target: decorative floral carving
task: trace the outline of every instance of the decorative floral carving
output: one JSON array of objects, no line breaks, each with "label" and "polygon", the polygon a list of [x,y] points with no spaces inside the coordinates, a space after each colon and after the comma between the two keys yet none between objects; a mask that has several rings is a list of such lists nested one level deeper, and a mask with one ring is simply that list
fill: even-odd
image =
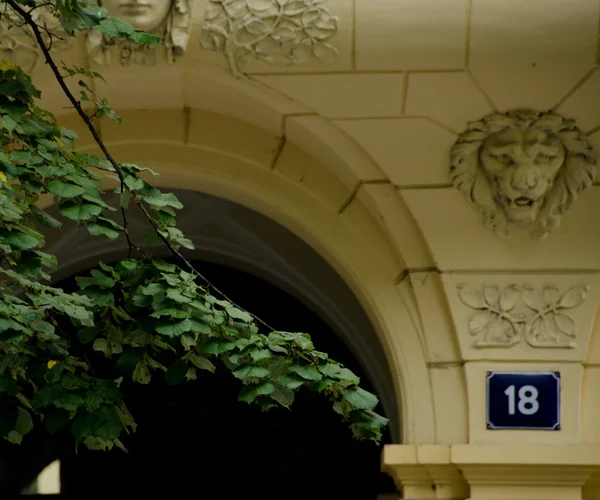
[{"label": "decorative floral carving", "polygon": [[279,62],[289,65],[304,62],[312,56],[325,63],[335,62],[338,57],[338,50],[326,41],[337,31],[338,23],[328,8],[321,5],[328,0],[208,0],[205,16],[203,46],[211,50],[223,52],[228,60],[232,71],[237,77],[242,76],[239,66],[239,61],[262,60],[270,62]]},{"label": "decorative floral carving", "polygon": [[[166,48],[167,60],[171,64],[178,60],[184,53],[187,46],[191,24],[191,8],[194,0],[135,0],[124,2],[117,0],[105,0],[104,5],[110,14],[121,18],[129,22],[136,28],[162,37],[162,45]],[[116,47],[120,57],[120,64],[128,67],[131,63],[149,66],[156,65],[158,44],[149,45],[141,45],[122,39],[111,39],[94,29],[88,36],[86,44],[91,59],[98,64],[109,64],[111,60],[111,47]]]},{"label": "decorative floral carving", "polygon": [[[565,293],[561,294],[556,286],[544,286],[541,290],[532,285],[526,284],[521,286],[512,284],[503,288],[487,285],[478,290],[466,284],[462,284],[457,287],[459,296],[464,305],[476,311],[469,320],[468,326],[470,334],[480,338],[474,342],[473,347],[508,347],[516,345],[523,340],[533,347],[558,348],[575,348],[576,326],[574,321],[566,311],[576,308],[584,302],[589,290],[589,286],[577,286],[569,288]],[[518,307],[522,303],[523,307]]]},{"label": "decorative floral carving", "polygon": [[[6,4],[0,20],[0,59],[7,59],[18,65],[26,72],[31,72],[34,68],[41,53],[32,32],[29,27],[25,25],[19,15],[10,8]],[[45,44],[53,50],[65,50],[69,48],[70,44],[69,38],[62,28],[59,21],[48,8],[40,7],[32,10],[31,15],[34,21],[44,28],[41,32]]]},{"label": "decorative floral carving", "polygon": [[510,236],[510,224],[531,225],[533,234],[542,238],[559,225],[561,217],[581,192],[591,186],[597,174],[597,159],[587,138],[572,122],[554,113],[545,113],[528,110],[516,110],[505,113],[490,114],[479,121],[470,123],[466,131],[460,135],[451,152],[451,178],[453,183],[481,213],[487,226],[495,230],[502,237]]}]

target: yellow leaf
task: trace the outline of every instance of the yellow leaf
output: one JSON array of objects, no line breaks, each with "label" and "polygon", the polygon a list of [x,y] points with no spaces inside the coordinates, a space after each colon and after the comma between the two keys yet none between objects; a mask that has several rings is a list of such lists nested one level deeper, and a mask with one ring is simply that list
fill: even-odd
[{"label": "yellow leaf", "polygon": [[6,175],[2,172],[0,172],[0,180],[5,183],[7,182],[7,180]]},{"label": "yellow leaf", "polygon": [[64,148],[64,144],[61,139],[60,137],[55,136],[54,138],[61,148]]},{"label": "yellow leaf", "polygon": [[57,364],[57,361],[55,360],[52,360],[48,361],[47,365],[49,369],[50,369]]},{"label": "yellow leaf", "polygon": [[5,59],[1,61],[0,62],[0,70],[3,71],[7,71],[16,69],[16,66],[9,60]]}]

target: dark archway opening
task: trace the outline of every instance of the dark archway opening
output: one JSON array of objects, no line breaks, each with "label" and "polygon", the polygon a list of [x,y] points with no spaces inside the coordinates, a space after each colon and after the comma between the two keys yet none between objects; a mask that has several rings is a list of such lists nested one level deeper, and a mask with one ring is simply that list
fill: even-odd
[{"label": "dark archway opening", "polygon": [[[223,367],[218,367],[216,374],[200,373],[198,380],[177,386],[167,386],[159,373],[148,387],[126,382],[122,387],[128,404],[138,423],[138,431],[123,440],[131,453],[89,451],[81,447],[76,455],[72,445],[61,442],[53,457],[61,460],[62,494],[75,497],[117,495],[192,495],[197,498],[245,498],[276,499],[337,498],[376,499],[378,494],[394,492],[393,480],[379,471],[381,447],[392,440],[387,432],[381,446],[355,440],[346,426],[324,398],[306,391],[299,393],[291,411],[279,408],[262,413],[257,406],[238,402],[237,394],[241,386]],[[349,350],[320,318],[291,295],[261,279],[238,270],[215,264],[196,262],[196,266],[218,287],[227,291],[230,298],[280,330],[310,332],[316,346],[354,371],[368,390],[374,391],[362,369]],[[71,279],[61,284],[64,289],[72,288]],[[103,362],[101,353],[91,353],[99,363]]]}]

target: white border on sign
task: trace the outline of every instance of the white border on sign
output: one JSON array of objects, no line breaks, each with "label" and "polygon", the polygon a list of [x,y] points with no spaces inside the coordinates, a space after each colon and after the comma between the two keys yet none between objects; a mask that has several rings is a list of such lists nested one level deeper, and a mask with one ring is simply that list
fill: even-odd
[{"label": "white border on sign", "polygon": [[[560,391],[561,379],[560,372],[556,371],[536,372],[515,372],[509,371],[505,372],[497,371],[488,371],[486,375],[486,424],[488,430],[560,430]],[[556,386],[557,396],[557,406],[556,410],[557,420],[555,424],[551,427],[519,427],[495,426],[490,420],[490,380],[497,374],[508,375],[546,376],[550,375],[555,378],[558,382]]]}]

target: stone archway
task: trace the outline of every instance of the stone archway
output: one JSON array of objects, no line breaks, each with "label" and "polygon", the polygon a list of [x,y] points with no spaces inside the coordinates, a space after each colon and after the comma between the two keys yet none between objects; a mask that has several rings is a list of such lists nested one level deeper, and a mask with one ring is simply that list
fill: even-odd
[{"label": "stone archway", "polygon": [[[215,374],[200,373],[197,381],[169,387],[158,374],[148,386],[124,382],[121,387],[138,424],[137,434],[124,438],[129,455],[116,450],[110,453],[66,450],[60,456],[62,494],[84,497],[92,488],[95,495],[109,495],[118,487],[119,493],[137,495],[180,495],[193,492],[201,498],[235,498],[242,497],[267,499],[344,498],[377,499],[378,495],[393,492],[395,487],[390,477],[380,473],[379,460],[382,447],[369,442],[357,442],[324,399],[309,392],[299,393],[291,411],[276,408],[264,413],[256,406],[238,402],[235,398],[240,385],[224,368],[218,366]],[[371,386],[361,366],[331,329],[312,311],[283,290],[247,273],[215,264],[195,262],[195,266],[218,287],[231,290],[232,299],[259,315],[277,329],[313,331],[315,343],[351,368],[364,379],[367,389]],[[102,367],[103,354],[96,353],[99,362],[94,365]],[[391,441],[387,431],[382,445]]]},{"label": "stone archway", "polygon": [[[200,260],[214,272],[213,281],[228,292],[237,275],[241,281],[250,280],[271,291],[266,303],[271,302],[276,291],[289,296],[285,302],[296,310],[289,313],[289,322],[267,321],[283,329],[316,332],[315,340],[331,337],[324,349],[356,371],[380,398],[383,413],[392,421],[384,443],[400,442],[399,430],[401,426],[392,372],[377,336],[359,302],[340,277],[313,249],[286,229],[264,216],[235,203],[193,191],[174,190],[185,206],[180,218],[180,228],[195,241],[197,249],[188,256]],[[379,474],[379,456],[382,449],[367,443],[356,443],[328,406],[309,398],[300,400],[293,419],[280,412],[269,420],[248,409],[248,419],[265,429],[271,425],[299,429],[295,438],[297,453],[304,454],[312,431],[321,427],[320,440],[314,441],[313,446],[323,445],[323,455],[331,446],[330,456],[315,467],[312,488],[329,477],[328,494],[351,493],[360,490],[366,495],[375,492],[369,488],[379,487],[379,494],[393,490],[390,480]],[[125,255],[126,247],[122,244],[89,236],[86,230],[74,224],[64,224],[60,235],[49,233],[47,250],[57,255],[61,266],[54,276],[55,281],[63,282],[96,264],[99,258],[108,263]],[[99,455],[88,456],[79,461],[68,455],[63,458],[64,468],[79,477],[89,466],[110,468],[121,459],[98,460]],[[139,241],[145,226],[133,211],[129,221],[132,236]],[[221,420],[235,405],[235,390],[230,390],[229,404],[218,415]],[[223,283],[218,282],[224,264],[237,269],[229,272],[230,278]],[[346,493],[339,481],[340,475],[346,474],[352,486]],[[56,452],[50,452],[37,462],[40,466],[57,457]],[[66,472],[65,481],[78,493],[76,481]],[[249,298],[231,293],[233,299],[244,304]],[[329,461],[331,470],[327,474],[320,476]],[[163,247],[155,247],[152,251],[164,255]],[[263,305],[265,312],[278,309]],[[254,310],[259,302],[245,307]],[[315,421],[315,417],[324,419],[324,424]],[[217,388],[229,387],[221,381]],[[308,417],[303,418],[303,409]]]},{"label": "stone archway", "polygon": [[[384,410],[390,421],[391,437],[394,442],[400,442],[400,419],[392,374],[383,349],[369,320],[357,299],[337,273],[312,249],[295,235],[265,216],[224,199],[191,191],[173,190],[185,207],[180,215],[178,227],[195,242],[196,250],[183,253],[195,260],[229,266],[255,275],[280,288],[318,315],[355,357],[380,398]],[[90,237],[87,231],[74,224],[65,224],[61,230],[61,237],[53,242],[48,235],[48,251],[57,254],[61,267],[53,276],[57,281],[81,273],[101,260],[112,261],[127,256],[126,242]],[[139,214],[132,210],[129,219],[129,231],[135,241],[143,241],[143,233],[148,227]],[[169,257],[162,244],[151,247],[154,254]],[[115,198],[113,205],[119,203]]]}]

